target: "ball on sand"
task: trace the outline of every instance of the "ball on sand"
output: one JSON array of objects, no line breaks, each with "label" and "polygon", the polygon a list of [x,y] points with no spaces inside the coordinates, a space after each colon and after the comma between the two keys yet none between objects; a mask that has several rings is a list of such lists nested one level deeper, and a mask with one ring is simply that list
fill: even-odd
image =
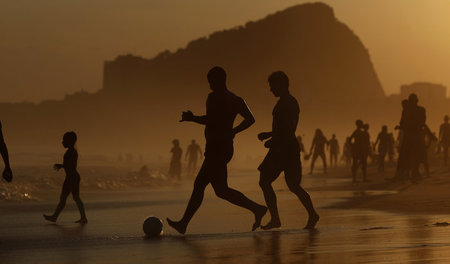
[{"label": "ball on sand", "polygon": [[147,237],[158,237],[162,235],[163,231],[162,232],[163,225],[162,221],[159,218],[155,217],[151,216],[153,217],[149,217],[144,221],[143,226],[143,230]]}]

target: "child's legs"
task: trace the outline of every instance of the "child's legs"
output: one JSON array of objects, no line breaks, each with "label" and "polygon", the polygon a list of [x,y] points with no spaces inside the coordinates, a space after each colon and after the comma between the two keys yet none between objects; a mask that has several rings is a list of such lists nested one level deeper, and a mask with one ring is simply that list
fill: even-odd
[{"label": "child's legs", "polygon": [[61,212],[64,208],[66,203],[67,198],[69,195],[71,191],[70,184],[70,182],[66,179],[63,185],[62,191],[61,192],[59,204],[57,206],[53,215],[54,216],[57,218]]},{"label": "child's legs", "polygon": [[80,215],[82,219],[86,219],[86,216],[83,202],[81,201],[79,193],[79,182],[80,184],[79,178],[78,180],[73,182],[72,187],[72,196],[74,200],[75,201],[80,213]]}]

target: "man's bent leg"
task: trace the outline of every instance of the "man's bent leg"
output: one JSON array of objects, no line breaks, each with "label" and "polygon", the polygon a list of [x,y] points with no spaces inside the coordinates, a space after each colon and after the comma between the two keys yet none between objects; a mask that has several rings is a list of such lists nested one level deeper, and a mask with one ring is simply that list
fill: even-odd
[{"label": "man's bent leg", "polygon": [[184,234],[189,223],[193,216],[199,208],[202,202],[204,195],[204,191],[206,187],[210,182],[208,173],[206,168],[207,166],[207,160],[205,160],[200,170],[194,183],[194,187],[189,201],[183,217],[180,221],[176,222],[171,220],[167,218],[169,225],[176,229],[179,233]]},{"label": "man's bent leg", "polygon": [[252,228],[253,231],[260,226],[261,219],[266,214],[267,208],[254,202],[238,191],[228,187],[227,178],[227,163],[225,162],[216,161],[208,167],[207,171],[212,175],[211,183],[217,196],[231,203],[236,205],[247,209],[253,212],[255,216],[255,222]]},{"label": "man's bent leg", "polygon": [[262,228],[266,230],[279,227],[281,226],[281,222],[279,216],[277,205],[277,200],[276,195],[271,184],[278,177],[280,173],[276,171],[272,172],[262,170],[260,174],[260,179],[259,184],[263,192],[265,200],[271,216],[271,219],[268,224],[262,227]]},{"label": "man's bent leg", "polygon": [[315,210],[311,199],[309,194],[302,188],[300,184],[301,176],[301,169],[295,168],[290,168],[285,170],[285,176],[286,180],[289,190],[295,194],[301,202],[307,211],[309,216],[307,224],[304,229],[313,229],[320,218],[318,214]]}]

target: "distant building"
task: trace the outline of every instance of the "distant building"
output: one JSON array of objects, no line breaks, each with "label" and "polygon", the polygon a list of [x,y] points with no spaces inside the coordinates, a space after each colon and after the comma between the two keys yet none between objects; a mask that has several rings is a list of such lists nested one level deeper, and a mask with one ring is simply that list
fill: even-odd
[{"label": "distant building", "polygon": [[447,88],[443,85],[424,82],[417,82],[407,85],[402,85],[400,88],[400,98],[407,98],[411,93],[415,93],[418,97],[421,102],[425,104],[433,104],[437,103],[439,104],[446,100],[447,92]]}]

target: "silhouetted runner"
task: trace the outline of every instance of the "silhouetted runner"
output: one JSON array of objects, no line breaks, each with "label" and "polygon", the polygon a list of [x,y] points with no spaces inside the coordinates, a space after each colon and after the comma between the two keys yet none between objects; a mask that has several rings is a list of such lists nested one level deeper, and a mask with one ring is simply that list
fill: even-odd
[{"label": "silhouetted runner", "polygon": [[377,144],[378,146],[378,156],[379,160],[378,163],[379,167],[379,171],[384,172],[385,168],[385,158],[387,153],[388,153],[390,146],[391,138],[388,132],[387,131],[387,127],[388,126],[384,125],[381,131],[378,135],[373,147],[375,151]]},{"label": "silhouetted runner", "polygon": [[260,133],[258,137],[261,141],[268,139],[264,145],[270,149],[265,158],[259,167],[260,173],[260,185],[263,191],[265,200],[270,212],[271,218],[268,224],[262,227],[265,230],[282,226],[279,216],[277,207],[276,196],[271,184],[279,177],[280,173],[284,171],[285,179],[290,191],[297,195],[299,199],[308,212],[309,216],[308,222],[305,228],[309,229],[313,229],[320,218],[313,206],[310,196],[301,186],[302,170],[299,145],[295,133],[299,118],[299,106],[297,101],[289,92],[289,80],[287,76],[284,72],[279,71],[271,74],[268,79],[270,90],[275,96],[280,98],[275,106],[273,110],[273,116],[272,131]]},{"label": "silhouetted runner", "polygon": [[[249,210],[254,214],[255,222],[251,230],[255,230],[260,226],[262,217],[266,214],[267,208],[252,201],[238,191],[228,187],[227,178],[227,164],[231,159],[233,155],[233,140],[235,135],[251,126],[255,121],[251,112],[243,99],[237,96],[228,90],[226,84],[226,73],[221,67],[214,67],[208,72],[207,77],[212,92],[208,96],[206,104],[206,115],[202,116],[195,116],[191,111],[183,112],[181,121],[190,121],[205,125],[205,136],[206,140],[205,157],[204,161],[195,181],[192,194],[183,217],[180,221],[173,221],[167,218],[168,224],[178,231],[179,233],[184,234],[191,219],[202,203],[205,188],[210,182],[217,196],[234,204],[245,208]],[[238,113],[245,119],[239,125],[233,128],[234,121]]]},{"label": "silhouetted runner", "polygon": [[186,150],[185,160],[188,160],[188,172],[189,174],[193,174],[196,172],[197,168],[197,162],[199,155],[201,158],[202,152],[200,146],[197,144],[195,140],[192,140],[191,144],[188,147],[187,152]]},{"label": "silhouetted runner", "polygon": [[13,178],[12,169],[11,171],[9,160],[9,155],[6,143],[5,142],[2,131],[2,124],[0,120],[0,151],[2,158],[4,162],[5,167],[3,171],[2,176],[7,182],[11,182]]},{"label": "silhouetted runner", "polygon": [[314,167],[316,159],[319,157],[322,159],[324,172],[326,175],[327,171],[327,167],[325,151],[325,145],[328,144],[328,141],[321,130],[320,129],[316,129],[315,133],[310,150],[310,156],[312,152],[312,157],[310,173],[311,175],[313,172]]},{"label": "silhouetted runner", "polygon": [[172,178],[177,178],[177,180],[181,180],[181,167],[182,149],[180,148],[180,144],[178,139],[174,139],[172,142],[173,146],[171,150],[172,155],[169,170],[169,176]]},{"label": "silhouetted runner", "polygon": [[352,141],[352,156],[353,160],[352,167],[352,176],[354,184],[356,181],[357,170],[359,166],[361,166],[363,175],[363,181],[367,181],[367,157],[369,153],[370,147],[370,138],[368,137],[368,133],[364,129],[364,123],[360,120],[356,120],[355,124],[357,128],[350,137],[350,141]]},{"label": "silhouetted runner", "polygon": [[444,166],[447,166],[448,162],[448,152],[450,145],[450,129],[449,116],[447,115],[445,115],[443,124],[441,124],[439,132],[439,138],[440,144],[443,149],[443,152]]},{"label": "silhouetted runner", "polygon": [[336,136],[337,135],[333,134],[331,139],[329,140],[328,145],[330,156],[330,167],[333,167],[333,162],[335,168],[337,165],[338,160],[338,156],[340,152],[339,148],[339,144],[336,138]]},{"label": "silhouetted runner", "polygon": [[54,169],[58,171],[63,168],[66,174],[66,178],[65,179],[60,197],[60,201],[53,215],[48,215],[44,214],[43,217],[47,220],[52,222],[56,222],[59,215],[65,207],[66,201],[70,193],[72,193],[72,196],[79,210],[81,218],[75,223],[86,224],[88,221],[85,212],[84,207],[79,194],[80,176],[77,170],[78,151],[75,148],[75,144],[77,140],[77,136],[74,131],[64,133],[62,145],[67,149],[64,155],[63,164],[55,164]]}]

